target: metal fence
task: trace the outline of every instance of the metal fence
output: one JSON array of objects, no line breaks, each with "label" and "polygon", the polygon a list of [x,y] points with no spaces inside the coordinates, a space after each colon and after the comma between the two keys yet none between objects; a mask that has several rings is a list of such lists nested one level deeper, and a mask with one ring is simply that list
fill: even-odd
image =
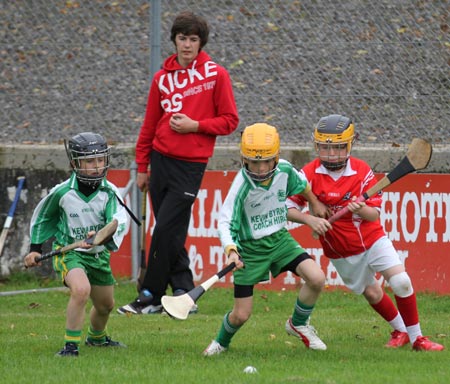
[{"label": "metal fence", "polygon": [[[114,143],[134,143],[142,121],[151,75],[152,26],[160,16],[162,58],[174,52],[168,33],[175,15],[182,10],[189,9],[204,16],[211,25],[210,39],[205,49],[213,59],[227,68],[232,78],[241,121],[240,128],[257,121],[265,121],[280,128],[282,142],[293,145],[309,143],[312,127],[322,115],[340,113],[353,117],[362,143],[386,145],[408,143],[413,135],[430,138],[436,144],[450,142],[449,125],[450,77],[449,0],[308,0],[253,1],[249,0],[161,0],[161,16],[152,14],[151,0],[16,0],[2,2],[0,10],[0,138],[2,142],[60,142],[63,137],[84,130],[98,130]],[[238,143],[239,134],[218,139],[219,144]]]}]

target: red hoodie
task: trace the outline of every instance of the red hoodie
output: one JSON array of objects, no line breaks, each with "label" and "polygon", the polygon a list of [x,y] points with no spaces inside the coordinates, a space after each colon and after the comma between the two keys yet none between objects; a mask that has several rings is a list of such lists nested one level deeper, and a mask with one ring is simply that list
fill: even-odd
[{"label": "red hoodie", "polygon": [[[200,162],[207,163],[209,158],[213,155],[214,147],[217,135],[227,135],[231,133],[237,128],[239,120],[230,78],[226,69],[213,62],[206,52],[200,51],[195,60],[186,68],[181,67],[176,60],[176,53],[166,59],[161,70],[155,74],[150,88],[144,121],[136,145],[136,162],[138,166],[138,172],[146,172],[150,161],[150,154],[153,149],[169,157],[191,162]],[[173,113],[183,113],[192,119],[199,122],[198,132],[185,134],[178,133],[170,128],[169,121]]]}]

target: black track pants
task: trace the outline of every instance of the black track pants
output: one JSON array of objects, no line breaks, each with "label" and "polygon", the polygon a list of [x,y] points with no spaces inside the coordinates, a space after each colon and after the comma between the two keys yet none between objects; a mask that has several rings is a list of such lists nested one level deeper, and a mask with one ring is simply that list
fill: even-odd
[{"label": "black track pants", "polygon": [[148,289],[158,299],[164,295],[169,284],[174,289],[183,289],[188,291],[194,288],[193,276],[189,266],[189,259],[185,245],[191,214],[191,209],[200,187],[206,166],[206,163],[195,163],[178,160],[164,156],[152,150],[151,159],[151,169],[149,185],[149,189],[153,212],[155,216],[156,222],[151,241],[147,264],[147,270],[142,286]]}]

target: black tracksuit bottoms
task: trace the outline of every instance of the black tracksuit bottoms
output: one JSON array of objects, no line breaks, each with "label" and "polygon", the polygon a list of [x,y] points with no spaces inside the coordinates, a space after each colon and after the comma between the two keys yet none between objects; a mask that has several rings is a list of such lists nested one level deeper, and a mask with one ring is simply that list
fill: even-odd
[{"label": "black tracksuit bottoms", "polygon": [[194,288],[193,275],[189,267],[190,262],[185,245],[191,214],[191,209],[200,188],[207,163],[190,162],[179,160],[165,156],[153,150],[151,154],[151,168],[149,184],[149,190],[153,213],[156,221],[151,241],[147,264],[147,269],[141,289],[147,288],[153,295],[155,304],[165,294],[169,284],[173,290],[180,289],[188,291]]}]

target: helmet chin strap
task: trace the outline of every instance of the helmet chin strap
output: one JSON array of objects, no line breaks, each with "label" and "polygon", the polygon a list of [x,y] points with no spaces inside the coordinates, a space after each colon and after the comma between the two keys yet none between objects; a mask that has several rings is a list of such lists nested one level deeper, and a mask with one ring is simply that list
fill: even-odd
[{"label": "helmet chin strap", "polygon": [[92,189],[96,189],[101,183],[102,180],[89,180],[77,174],[77,178],[78,182]]},{"label": "helmet chin strap", "polygon": [[348,158],[344,161],[346,162],[341,162],[337,163],[329,162],[321,160],[321,164],[327,169],[331,171],[338,171],[344,168],[345,168],[346,164],[347,164]]},{"label": "helmet chin strap", "polygon": [[278,162],[275,162],[273,169],[267,172],[266,174],[262,175],[252,172],[248,169],[248,164],[243,161],[243,165],[246,172],[249,177],[254,181],[259,182],[263,182],[268,180],[273,177],[274,174],[277,167]]}]

